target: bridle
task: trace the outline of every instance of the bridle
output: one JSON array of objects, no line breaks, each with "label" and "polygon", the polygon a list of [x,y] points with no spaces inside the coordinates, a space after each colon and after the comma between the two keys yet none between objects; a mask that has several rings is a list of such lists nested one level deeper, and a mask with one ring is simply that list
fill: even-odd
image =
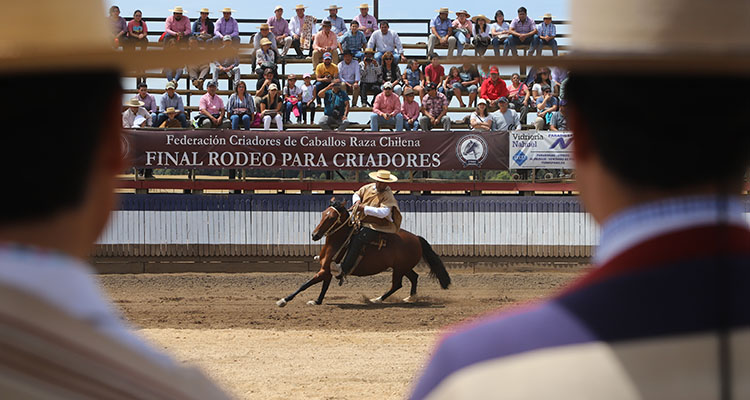
[{"label": "bridle", "polygon": [[[333,206],[329,206],[329,208],[333,209],[336,213],[337,214],[337,218],[335,222],[329,227],[323,235],[324,236],[328,236],[335,233],[336,232],[342,228],[347,225],[347,223],[348,219],[342,222],[340,222],[341,217],[341,213],[337,208]],[[341,224],[337,227],[336,226],[337,224]],[[336,227],[335,229],[333,228]]]}]

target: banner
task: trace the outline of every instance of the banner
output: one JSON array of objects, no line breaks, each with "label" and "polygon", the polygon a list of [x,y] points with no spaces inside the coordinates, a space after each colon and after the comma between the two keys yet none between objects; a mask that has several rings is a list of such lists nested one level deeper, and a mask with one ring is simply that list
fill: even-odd
[{"label": "banner", "polygon": [[508,132],[402,132],[398,133],[382,132],[334,132],[312,131],[299,132],[208,130],[126,130],[126,151],[137,168],[186,168],[209,169],[213,168],[262,169],[349,170],[363,169],[418,170],[468,170],[473,169],[508,170]]},{"label": "banner", "polygon": [[510,169],[526,169],[530,168],[547,169],[574,169],[573,163],[572,144],[573,136],[572,132],[554,131],[522,131],[510,133],[509,160]]}]

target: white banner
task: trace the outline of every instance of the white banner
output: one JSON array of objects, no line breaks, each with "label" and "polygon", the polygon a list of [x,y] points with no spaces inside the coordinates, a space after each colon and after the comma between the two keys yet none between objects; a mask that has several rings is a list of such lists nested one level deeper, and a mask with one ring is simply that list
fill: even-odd
[{"label": "white banner", "polygon": [[554,131],[519,131],[509,133],[509,170],[530,168],[545,169],[573,169],[572,139],[573,140],[572,132]]}]

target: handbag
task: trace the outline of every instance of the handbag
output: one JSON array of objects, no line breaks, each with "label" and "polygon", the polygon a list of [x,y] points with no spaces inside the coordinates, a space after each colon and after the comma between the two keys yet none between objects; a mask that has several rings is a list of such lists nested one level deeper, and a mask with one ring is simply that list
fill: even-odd
[{"label": "handbag", "polygon": [[485,36],[475,36],[472,41],[472,44],[476,47],[488,47],[490,43],[490,38]]}]

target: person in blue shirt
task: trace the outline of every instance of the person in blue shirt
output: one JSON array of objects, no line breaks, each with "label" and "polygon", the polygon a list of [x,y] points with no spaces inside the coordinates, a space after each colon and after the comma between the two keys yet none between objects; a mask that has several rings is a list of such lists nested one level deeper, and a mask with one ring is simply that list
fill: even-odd
[{"label": "person in blue shirt", "polygon": [[337,127],[339,131],[345,131],[350,124],[348,120],[349,106],[349,98],[346,92],[341,89],[341,79],[334,79],[330,84],[318,92],[318,96],[324,99],[324,115],[318,123],[320,127],[323,131],[330,131]]},{"label": "person in blue shirt", "polygon": [[340,37],[339,38],[339,49],[342,54],[347,51],[350,51],[359,62],[364,56],[363,50],[364,50],[367,44],[367,40],[363,32],[359,30],[359,23],[355,20],[353,20],[350,25],[350,30]]},{"label": "person in blue shirt", "polygon": [[550,47],[554,56],[558,56],[558,45],[555,38],[556,34],[556,28],[552,21],[552,15],[549,12],[542,17],[543,21],[542,23],[537,25],[537,32],[534,36],[530,53],[532,56],[536,50],[538,56],[542,56],[542,50],[545,45]]},{"label": "person in blue shirt", "polygon": [[456,39],[453,35],[452,21],[448,17],[450,11],[446,6],[437,10],[435,10],[440,14],[430,21],[430,31],[431,33],[428,39],[427,56],[433,55],[436,45],[448,45],[448,56],[451,57],[456,46]]}]

